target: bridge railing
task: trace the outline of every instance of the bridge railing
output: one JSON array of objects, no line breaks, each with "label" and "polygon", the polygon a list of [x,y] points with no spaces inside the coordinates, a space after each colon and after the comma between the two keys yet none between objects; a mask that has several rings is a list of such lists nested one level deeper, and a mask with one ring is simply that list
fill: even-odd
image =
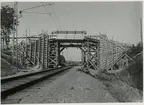
[{"label": "bridge railing", "polygon": [[87,35],[89,36],[84,36],[84,39],[90,38],[91,39],[95,39],[100,40],[100,36],[98,35]]},{"label": "bridge railing", "polygon": [[56,35],[48,35],[49,39],[57,39],[59,37]]},{"label": "bridge railing", "polygon": [[43,33],[39,35],[39,37],[48,36],[49,39],[57,39],[59,37],[57,35],[51,34]]}]

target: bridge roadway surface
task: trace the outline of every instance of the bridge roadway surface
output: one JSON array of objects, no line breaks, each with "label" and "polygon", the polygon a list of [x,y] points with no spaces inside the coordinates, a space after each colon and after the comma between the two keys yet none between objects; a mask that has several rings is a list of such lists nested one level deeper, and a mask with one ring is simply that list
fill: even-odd
[{"label": "bridge roadway surface", "polygon": [[53,77],[49,79],[43,81],[33,86],[23,90],[22,91],[7,97],[5,100],[2,100],[2,103],[29,103],[27,104],[34,103],[87,103],[106,102],[118,102],[106,89],[105,85],[97,79],[94,78],[84,73],[77,70],[77,69],[81,67],[78,66],[76,66],[70,69],[71,70],[66,71],[58,76]]}]

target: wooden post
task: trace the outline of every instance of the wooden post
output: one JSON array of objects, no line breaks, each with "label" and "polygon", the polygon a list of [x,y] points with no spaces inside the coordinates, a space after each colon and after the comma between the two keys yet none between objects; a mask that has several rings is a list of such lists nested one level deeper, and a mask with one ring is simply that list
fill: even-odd
[{"label": "wooden post", "polygon": [[29,61],[31,61],[32,53],[32,43],[30,39],[30,52]]},{"label": "wooden post", "polygon": [[49,66],[49,44],[50,46],[49,40],[49,36],[47,36],[47,69]]},{"label": "wooden post", "polygon": [[40,65],[41,63],[41,37],[39,37],[39,41],[38,52],[38,58]]},{"label": "wooden post", "polygon": [[35,39],[34,46],[35,46],[34,51],[34,63],[36,66],[36,59],[37,47],[37,41]]},{"label": "wooden post", "polygon": [[60,44],[61,43],[57,42],[58,43],[58,47],[57,52],[58,53],[57,58],[58,66],[60,62]]},{"label": "wooden post", "polygon": [[44,57],[45,53],[45,35],[43,35],[42,43],[43,41],[41,48],[42,46],[42,67],[45,68],[45,61],[44,63],[45,55]]},{"label": "wooden post", "polygon": [[90,54],[89,41],[87,41],[87,68],[89,71],[89,65],[90,55],[88,54]]},{"label": "wooden post", "polygon": [[49,38],[48,40],[48,35],[46,35],[46,68],[48,68],[48,45],[49,43],[48,42]]}]

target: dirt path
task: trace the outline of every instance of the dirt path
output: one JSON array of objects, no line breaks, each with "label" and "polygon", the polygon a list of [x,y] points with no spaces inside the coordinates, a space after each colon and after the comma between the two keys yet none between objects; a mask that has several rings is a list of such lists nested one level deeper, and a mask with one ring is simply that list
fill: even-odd
[{"label": "dirt path", "polygon": [[96,79],[84,73],[77,71],[77,68],[79,67],[74,67],[65,74],[54,81],[50,84],[46,85],[38,91],[34,93],[34,92],[32,93],[28,96],[23,98],[20,102],[21,103],[72,103],[70,102],[77,103],[84,103],[101,102],[117,102],[117,99],[116,99],[107,91],[105,86],[103,83]]}]

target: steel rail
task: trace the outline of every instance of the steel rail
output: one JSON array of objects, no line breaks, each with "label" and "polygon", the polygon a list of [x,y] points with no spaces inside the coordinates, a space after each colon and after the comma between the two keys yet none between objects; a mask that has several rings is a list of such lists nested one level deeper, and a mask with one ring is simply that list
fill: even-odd
[{"label": "steel rail", "polygon": [[13,94],[24,89],[37,83],[43,80],[51,77],[68,69],[72,68],[73,65],[69,65],[69,66],[52,69],[44,70],[38,72],[26,74],[24,75],[17,76],[6,78],[2,78],[1,81],[1,99],[3,99],[10,95],[11,94]]}]

